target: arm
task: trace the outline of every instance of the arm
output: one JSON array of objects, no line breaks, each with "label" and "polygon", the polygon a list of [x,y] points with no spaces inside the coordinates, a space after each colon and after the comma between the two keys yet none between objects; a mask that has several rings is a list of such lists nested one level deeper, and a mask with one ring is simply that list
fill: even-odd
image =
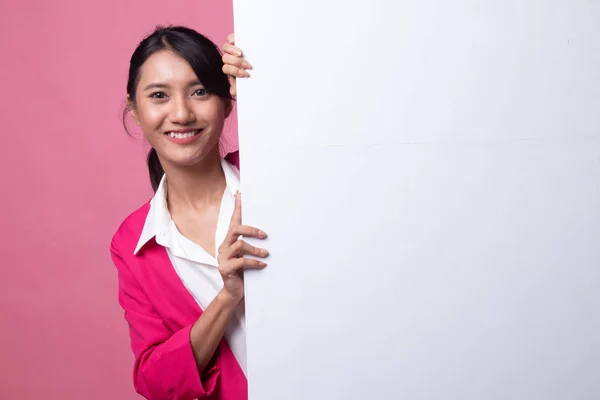
[{"label": "arm", "polygon": [[150,400],[175,400],[194,399],[209,396],[214,392],[221,372],[214,356],[227,325],[244,294],[243,287],[243,269],[262,269],[267,265],[263,262],[243,257],[247,253],[263,258],[269,254],[266,250],[253,247],[238,238],[242,235],[265,238],[267,234],[255,228],[241,225],[241,206],[239,193],[235,200],[235,208],[227,237],[219,252],[219,270],[223,279],[224,287],[202,314],[196,322],[176,332],[169,330],[154,309],[124,260],[118,248],[118,243],[113,239],[111,246],[111,255],[119,275],[119,302],[125,313],[125,318],[129,325],[132,349],[135,357],[134,374],[134,385],[137,392]]},{"label": "arm", "polygon": [[225,332],[226,327],[231,319],[240,300],[233,297],[226,292],[222,290],[209,305],[196,322],[191,329],[190,336],[192,348],[199,371],[204,371],[213,357],[216,350]]},{"label": "arm", "polygon": [[146,398],[152,400],[195,399],[211,395],[215,390],[220,373],[216,360],[212,359],[226,325],[235,307],[226,296],[218,296],[195,323],[175,332],[169,330],[155,311],[122,257],[114,241],[111,246],[112,258],[118,271],[119,283],[119,302],[125,313],[125,318],[129,325],[131,344],[135,359],[134,368],[134,386],[137,392]]},{"label": "arm", "polygon": [[243,270],[248,269],[263,269],[267,264],[259,260],[245,258],[244,255],[253,255],[257,257],[266,257],[269,253],[264,249],[254,247],[239,238],[243,235],[247,237],[265,238],[266,234],[259,229],[241,224],[241,200],[238,192],[235,197],[235,204],[228,232],[224,241],[219,248],[218,255],[219,271],[223,280],[223,288],[209,305],[191,329],[191,342],[199,369],[203,371],[213,354],[236,308],[244,297]]}]

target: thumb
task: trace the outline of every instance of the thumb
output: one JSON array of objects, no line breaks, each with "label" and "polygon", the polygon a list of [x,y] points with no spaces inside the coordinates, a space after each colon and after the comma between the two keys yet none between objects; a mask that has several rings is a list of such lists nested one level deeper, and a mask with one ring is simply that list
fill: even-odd
[{"label": "thumb", "polygon": [[234,197],[235,198],[235,202],[233,214],[231,219],[230,226],[239,225],[241,225],[242,221],[241,206],[241,195],[239,191],[237,191]]}]

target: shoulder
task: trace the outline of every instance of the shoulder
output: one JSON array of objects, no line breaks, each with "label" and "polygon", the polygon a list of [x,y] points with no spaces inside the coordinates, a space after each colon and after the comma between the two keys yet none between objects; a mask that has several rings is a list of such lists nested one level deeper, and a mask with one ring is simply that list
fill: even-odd
[{"label": "shoulder", "polygon": [[124,219],[114,234],[111,241],[111,251],[123,254],[133,254],[146,220],[146,218],[150,209],[150,201],[147,202]]}]

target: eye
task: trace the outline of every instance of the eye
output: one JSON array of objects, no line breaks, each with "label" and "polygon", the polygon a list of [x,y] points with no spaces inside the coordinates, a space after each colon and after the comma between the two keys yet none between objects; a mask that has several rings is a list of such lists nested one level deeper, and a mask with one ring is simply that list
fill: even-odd
[{"label": "eye", "polygon": [[203,88],[202,88],[195,90],[193,94],[195,96],[205,96],[207,94],[207,90]]},{"label": "eye", "polygon": [[152,92],[149,97],[155,99],[164,99],[166,96],[167,95],[163,92]]}]

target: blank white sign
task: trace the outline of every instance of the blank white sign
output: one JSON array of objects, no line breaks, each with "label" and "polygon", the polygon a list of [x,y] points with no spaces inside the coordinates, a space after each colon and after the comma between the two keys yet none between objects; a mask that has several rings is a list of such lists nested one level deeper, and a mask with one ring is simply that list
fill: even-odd
[{"label": "blank white sign", "polygon": [[600,399],[600,3],[596,0],[459,0],[369,1],[315,0],[234,0],[236,40],[254,67],[251,78],[237,83],[244,222],[264,229],[270,236],[264,245],[272,252],[267,270],[246,274],[247,339],[250,400],[406,399],[411,400]]}]

